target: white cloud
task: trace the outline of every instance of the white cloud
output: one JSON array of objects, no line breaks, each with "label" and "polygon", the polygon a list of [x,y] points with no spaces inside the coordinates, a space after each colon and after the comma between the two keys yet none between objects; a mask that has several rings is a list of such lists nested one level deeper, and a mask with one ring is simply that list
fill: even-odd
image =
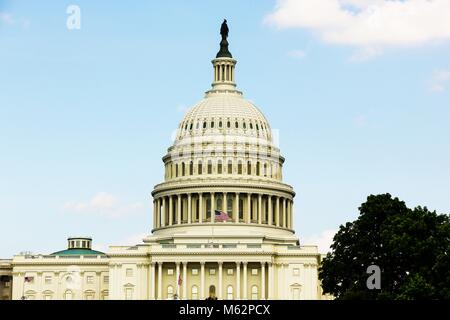
[{"label": "white cloud", "polygon": [[292,50],[288,52],[288,55],[293,58],[300,59],[304,58],[306,56],[306,52],[302,50]]},{"label": "white cloud", "polygon": [[450,70],[443,69],[441,70],[437,70],[433,72],[429,86],[430,91],[435,92],[444,92],[447,86],[450,82]]},{"label": "white cloud", "polygon": [[361,61],[379,54],[386,48],[419,46],[431,43],[446,41],[450,41],[450,0],[279,0],[273,12],[266,16],[265,21],[279,28],[303,28],[311,30],[322,40],[327,43],[355,46],[358,52],[352,60]]},{"label": "white cloud", "polygon": [[316,234],[305,237],[303,243],[302,241],[302,245],[317,245],[318,247],[319,253],[326,253],[330,251],[330,247],[333,242],[333,238],[334,236],[337,232],[337,230],[326,230],[318,234]]},{"label": "white cloud", "polygon": [[89,200],[84,202],[75,202],[71,201],[64,204],[63,209],[66,211],[88,214],[95,214],[106,217],[112,218],[116,218],[128,215],[136,214],[142,212],[145,206],[142,202],[135,202],[122,205],[116,197],[111,194],[104,192],[100,192],[95,195]]},{"label": "white cloud", "polygon": [[368,123],[367,118],[365,115],[359,115],[354,119],[354,123],[356,127],[361,128],[366,127]]},{"label": "white cloud", "polygon": [[15,23],[15,21],[12,15],[8,13],[2,12],[0,12],[0,22],[7,25],[11,25]]}]

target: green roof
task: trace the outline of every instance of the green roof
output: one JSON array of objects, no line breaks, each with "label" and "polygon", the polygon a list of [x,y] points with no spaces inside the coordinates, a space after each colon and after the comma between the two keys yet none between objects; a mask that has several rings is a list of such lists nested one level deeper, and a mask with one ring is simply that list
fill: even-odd
[{"label": "green roof", "polygon": [[83,255],[107,255],[104,253],[99,251],[87,249],[67,249],[65,250],[60,251],[50,254],[53,255],[65,256],[70,255],[78,255],[76,256]]}]

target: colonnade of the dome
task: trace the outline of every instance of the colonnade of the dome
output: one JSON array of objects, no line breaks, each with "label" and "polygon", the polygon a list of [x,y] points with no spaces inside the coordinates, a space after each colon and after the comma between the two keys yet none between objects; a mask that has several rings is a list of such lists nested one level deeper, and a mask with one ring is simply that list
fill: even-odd
[{"label": "colonnade of the dome", "polygon": [[155,229],[165,227],[187,224],[218,223],[223,223],[215,220],[216,210],[227,214],[230,218],[225,222],[232,223],[259,224],[284,228],[289,229],[293,229],[293,202],[292,197],[246,192],[239,193],[235,192],[188,192],[169,195],[156,196],[154,200],[154,219],[153,223]]}]

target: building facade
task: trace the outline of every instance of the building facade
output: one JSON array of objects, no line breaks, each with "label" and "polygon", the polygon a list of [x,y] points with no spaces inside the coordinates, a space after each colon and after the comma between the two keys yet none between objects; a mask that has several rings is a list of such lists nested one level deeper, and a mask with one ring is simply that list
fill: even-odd
[{"label": "building facade", "polygon": [[90,238],[69,238],[68,249],[46,256],[15,256],[12,262],[13,298],[48,299],[203,299],[210,297],[221,299],[323,299],[318,276],[318,269],[321,258],[316,246],[300,245],[294,230],[294,189],[283,180],[284,158],[281,154],[268,121],[260,110],[237,89],[235,79],[236,61],[228,49],[228,28],[224,22],[221,29],[222,39],[217,56],[212,60],[213,70],[212,86],[203,99],[189,110],[179,124],[174,142],[162,159],[164,164],[164,181],[154,187],[153,193],[153,228],[150,235],[134,246],[112,246],[107,254],[91,250]]}]

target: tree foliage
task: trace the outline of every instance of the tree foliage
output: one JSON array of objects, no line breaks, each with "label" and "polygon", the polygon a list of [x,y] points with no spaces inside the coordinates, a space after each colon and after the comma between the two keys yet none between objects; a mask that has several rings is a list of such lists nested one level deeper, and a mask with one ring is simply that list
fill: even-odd
[{"label": "tree foliage", "polygon": [[[359,207],[360,214],[357,220],[341,225],[339,230],[333,239],[332,250],[323,260],[319,273],[324,292],[334,295],[337,299],[400,299],[404,300],[415,299],[450,299],[450,216],[429,211],[426,207],[419,207],[412,209],[407,208],[404,202],[387,194],[369,196],[366,202]],[[381,270],[381,289],[368,289],[366,282],[369,276],[366,269],[371,265],[378,265]]]}]

